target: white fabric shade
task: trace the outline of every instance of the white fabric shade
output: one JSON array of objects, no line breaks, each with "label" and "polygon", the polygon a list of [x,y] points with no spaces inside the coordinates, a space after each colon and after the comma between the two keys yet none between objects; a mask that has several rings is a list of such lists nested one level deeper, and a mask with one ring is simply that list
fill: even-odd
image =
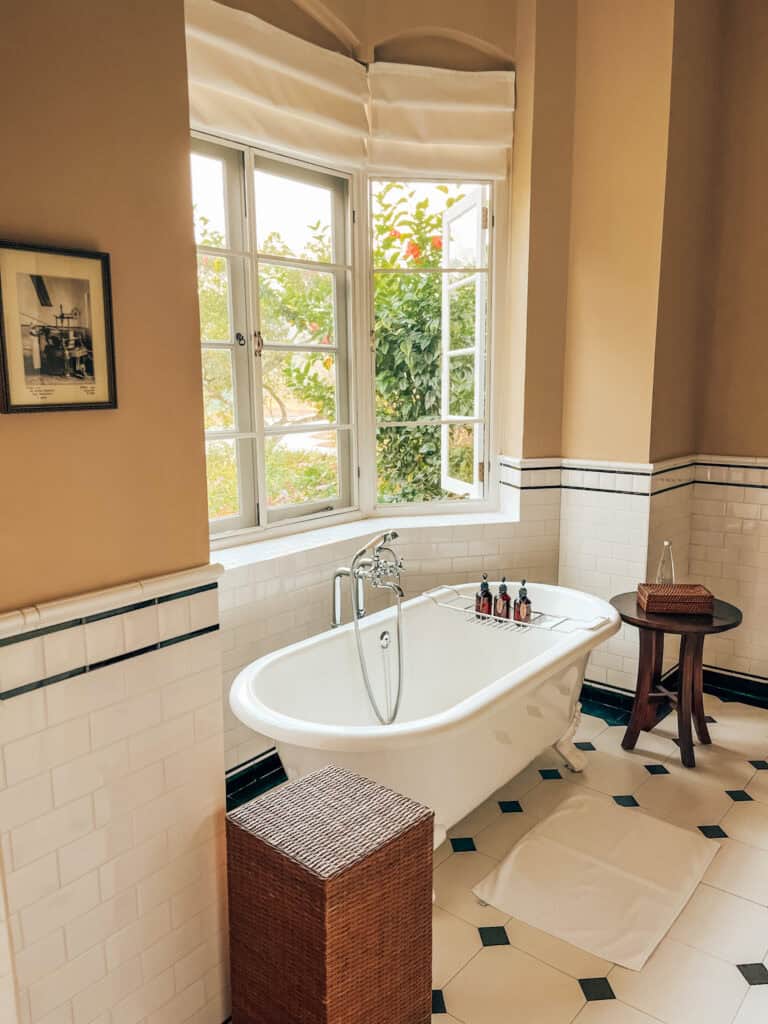
[{"label": "white fabric shade", "polygon": [[502,178],[506,176],[513,131],[514,97],[514,72],[461,72],[376,62],[368,70],[370,135],[368,151],[369,163],[376,170],[389,173],[416,173],[426,171],[452,176]]},{"label": "white fabric shade", "polygon": [[365,68],[354,61],[300,39],[253,16],[208,0],[186,0],[186,25],[191,124],[193,128],[303,156],[313,153],[314,158],[349,167],[361,166],[366,159],[365,141],[368,130],[366,107],[368,92]]},{"label": "white fabric shade", "polygon": [[371,172],[385,174],[419,173],[445,177],[505,178],[512,139],[514,100],[514,72],[459,72],[377,62],[368,69],[353,60],[297,38],[249,14],[209,0],[186,0],[187,43],[191,122],[193,128],[347,169],[367,166]]}]

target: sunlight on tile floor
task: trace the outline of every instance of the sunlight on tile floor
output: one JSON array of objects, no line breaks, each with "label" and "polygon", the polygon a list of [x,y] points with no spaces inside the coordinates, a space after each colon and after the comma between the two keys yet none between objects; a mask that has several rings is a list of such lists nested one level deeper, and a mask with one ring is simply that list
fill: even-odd
[{"label": "sunlight on tile floor", "polygon": [[[447,841],[435,852],[433,938],[433,1024],[764,1024],[768,1024],[768,711],[705,697],[713,746],[696,745],[697,769],[685,769],[679,762],[674,716],[667,717],[652,734],[642,733],[635,752],[624,752],[619,745],[625,729],[585,715],[576,739],[587,754],[587,769],[579,775],[569,772],[555,752],[547,752],[451,830]],[[693,897],[641,972],[634,972],[599,959],[478,902],[471,890],[530,828],[583,786],[625,807],[627,814],[648,814],[719,839],[721,848]]]}]

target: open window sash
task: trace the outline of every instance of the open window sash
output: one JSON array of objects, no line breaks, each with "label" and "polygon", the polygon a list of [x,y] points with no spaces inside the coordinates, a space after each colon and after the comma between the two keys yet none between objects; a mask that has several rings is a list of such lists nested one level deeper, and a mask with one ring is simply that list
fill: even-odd
[{"label": "open window sash", "polygon": [[[475,499],[483,497],[484,440],[483,415],[487,289],[487,271],[477,269],[477,264],[485,263],[484,248],[488,214],[484,189],[476,188],[464,198],[445,211],[442,224],[442,264],[441,379],[441,487],[446,492]],[[465,375],[468,364],[472,367],[471,395],[467,395],[466,382],[459,384],[458,377]],[[456,224],[465,218],[474,230],[455,232]],[[471,449],[471,465],[467,464],[467,448]],[[469,265],[475,269],[474,273],[462,270]],[[456,309],[463,309],[463,314],[453,315]]]}]

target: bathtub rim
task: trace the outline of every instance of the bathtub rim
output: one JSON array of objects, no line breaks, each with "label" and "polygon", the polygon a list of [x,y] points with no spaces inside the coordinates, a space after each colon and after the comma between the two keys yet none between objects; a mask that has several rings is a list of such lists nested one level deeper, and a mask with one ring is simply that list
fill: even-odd
[{"label": "bathtub rim", "polygon": [[[455,704],[432,715],[407,722],[388,725],[337,725],[296,718],[278,711],[263,702],[253,691],[255,680],[274,662],[317,643],[323,638],[353,629],[352,623],[319,633],[265,655],[241,669],[232,683],[229,696],[230,707],[236,718],[255,731],[275,741],[306,747],[349,752],[412,746],[438,739],[447,732],[482,715],[495,703],[514,690],[522,697],[526,693],[582,656],[586,659],[590,651],[617,632],[621,624],[618,614],[609,603],[593,595],[552,584],[531,584],[532,587],[574,595],[595,605],[606,621],[595,629],[579,629],[561,635],[564,643],[539,654]],[[371,627],[390,616],[392,610],[386,609],[369,616],[367,624]],[[412,607],[430,600],[424,593],[403,604]],[[474,584],[458,584],[457,589],[473,588]]]}]

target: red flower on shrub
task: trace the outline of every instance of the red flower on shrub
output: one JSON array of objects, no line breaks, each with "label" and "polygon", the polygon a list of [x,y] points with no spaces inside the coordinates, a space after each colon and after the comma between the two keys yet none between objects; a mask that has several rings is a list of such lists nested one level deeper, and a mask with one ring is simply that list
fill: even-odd
[{"label": "red flower on shrub", "polygon": [[437,235],[431,237],[431,241],[432,247],[438,251],[442,249],[443,245],[442,238]]},{"label": "red flower on shrub", "polygon": [[405,252],[406,257],[415,260],[420,260],[422,253],[420,246],[412,239],[408,241]]},{"label": "red flower on shrub", "polygon": [[390,237],[397,238],[401,237],[401,233],[396,229],[395,228],[391,228],[389,232]]},{"label": "red flower on shrub", "polygon": [[309,322],[308,326],[311,332],[317,332],[319,328],[319,326],[316,322],[312,321],[313,322]]}]

